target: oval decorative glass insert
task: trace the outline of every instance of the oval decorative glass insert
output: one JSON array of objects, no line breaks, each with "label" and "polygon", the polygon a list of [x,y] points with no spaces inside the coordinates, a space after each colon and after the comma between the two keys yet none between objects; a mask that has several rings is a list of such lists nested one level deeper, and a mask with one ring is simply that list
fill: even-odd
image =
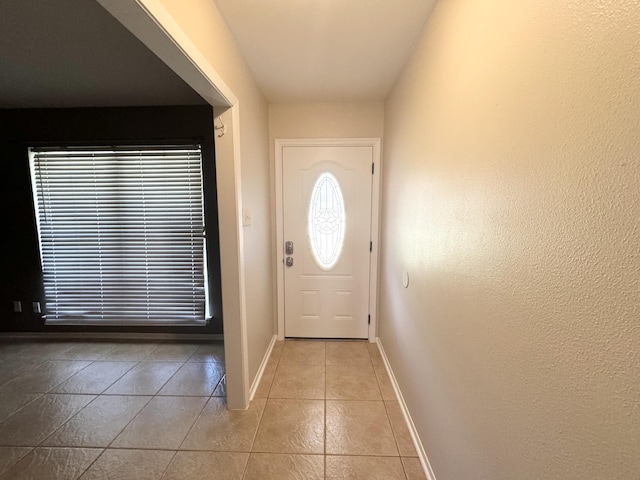
[{"label": "oval decorative glass insert", "polygon": [[308,222],[308,231],[312,252],[317,265],[326,270],[331,269],[339,259],[344,240],[345,222],[345,212],[342,192],[337,180],[331,173],[325,172],[318,177],[313,188],[309,205]]}]

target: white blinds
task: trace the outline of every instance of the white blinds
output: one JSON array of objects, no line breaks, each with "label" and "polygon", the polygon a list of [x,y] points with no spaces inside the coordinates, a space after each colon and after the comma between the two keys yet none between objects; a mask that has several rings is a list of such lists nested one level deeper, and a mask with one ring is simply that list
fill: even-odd
[{"label": "white blinds", "polygon": [[142,147],[54,148],[31,148],[30,155],[39,232],[45,295],[45,324],[114,324],[121,325],[178,324],[205,324],[204,227],[201,158],[200,146],[146,146]]}]

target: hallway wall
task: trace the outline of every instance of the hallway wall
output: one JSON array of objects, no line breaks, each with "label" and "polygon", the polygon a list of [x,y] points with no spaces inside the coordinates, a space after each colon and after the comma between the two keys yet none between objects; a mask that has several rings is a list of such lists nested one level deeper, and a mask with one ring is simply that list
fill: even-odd
[{"label": "hallway wall", "polygon": [[383,134],[384,102],[364,102],[360,103],[319,103],[297,104],[269,104],[269,126],[272,148],[274,139],[293,138],[334,138],[381,137]]},{"label": "hallway wall", "polygon": [[242,206],[251,211],[252,224],[243,228],[244,254],[244,273],[246,297],[247,337],[249,361],[249,378],[251,383],[256,375],[274,332],[273,328],[272,263],[272,246],[269,240],[271,232],[270,189],[270,169],[268,149],[268,108],[267,103],[237,47],[233,37],[212,0],[189,0],[187,8],[183,0],[160,0],[163,5],[221,77],[239,100],[240,119]]},{"label": "hallway wall", "polygon": [[[438,480],[581,479],[585,478],[632,479],[640,472],[640,227],[640,4],[631,0],[580,2],[569,0],[512,1],[508,0],[440,0],[413,55],[385,106],[382,268],[380,279],[380,336]],[[411,280],[406,290],[401,284],[405,268]]]}]

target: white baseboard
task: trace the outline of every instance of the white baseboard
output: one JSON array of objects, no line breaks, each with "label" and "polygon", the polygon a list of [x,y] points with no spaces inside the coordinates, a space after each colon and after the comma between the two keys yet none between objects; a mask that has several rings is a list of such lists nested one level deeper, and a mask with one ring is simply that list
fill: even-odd
[{"label": "white baseboard", "polygon": [[250,401],[253,400],[260,383],[262,379],[263,374],[269,359],[275,344],[278,338],[278,336],[274,334],[267,349],[257,373],[255,378],[252,384],[250,389],[249,396]]},{"label": "white baseboard", "polygon": [[402,412],[424,471],[427,478],[427,480],[436,480],[436,479],[425,451],[415,426],[403,397],[400,389],[385,352],[382,344],[380,338],[375,338],[386,369],[398,400],[400,408]]}]

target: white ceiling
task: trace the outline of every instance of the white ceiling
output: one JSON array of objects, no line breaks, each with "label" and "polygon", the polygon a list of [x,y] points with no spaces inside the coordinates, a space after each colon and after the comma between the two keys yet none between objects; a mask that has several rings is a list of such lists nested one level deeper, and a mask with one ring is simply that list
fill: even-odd
[{"label": "white ceiling", "polygon": [[269,102],[381,101],[385,99],[406,62],[436,0],[214,0],[234,36],[254,76]]},{"label": "white ceiling", "polygon": [[[404,65],[436,0],[213,0],[218,5],[259,85],[270,102],[380,101],[385,99]],[[202,104],[206,102],[94,0],[0,0],[0,108],[63,107]]]},{"label": "white ceiling", "polygon": [[87,0],[0,0],[0,108],[125,106],[148,105],[177,105],[206,104],[206,102],[124,27],[96,2]]}]

